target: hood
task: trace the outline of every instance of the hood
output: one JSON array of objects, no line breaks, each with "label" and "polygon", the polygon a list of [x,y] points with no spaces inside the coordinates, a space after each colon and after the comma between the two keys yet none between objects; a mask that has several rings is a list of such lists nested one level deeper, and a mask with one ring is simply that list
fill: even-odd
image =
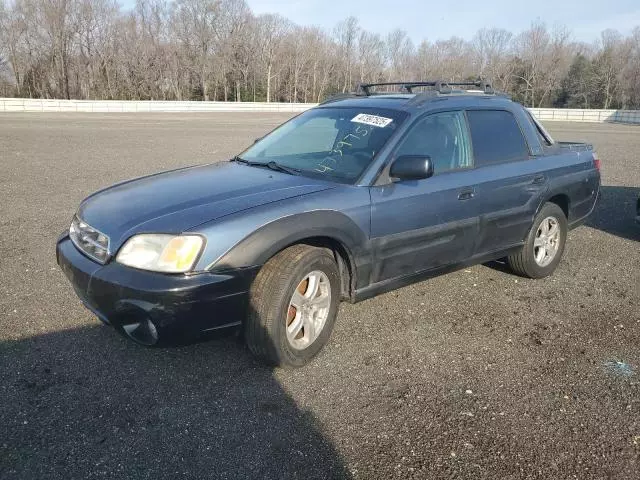
[{"label": "hood", "polygon": [[110,237],[112,251],[116,251],[126,239],[137,233],[181,233],[200,224],[261,205],[328,189],[335,187],[332,183],[229,162],[221,162],[214,164],[186,168],[153,175],[121,183],[95,193],[84,200],[78,211],[78,215],[82,220]]}]

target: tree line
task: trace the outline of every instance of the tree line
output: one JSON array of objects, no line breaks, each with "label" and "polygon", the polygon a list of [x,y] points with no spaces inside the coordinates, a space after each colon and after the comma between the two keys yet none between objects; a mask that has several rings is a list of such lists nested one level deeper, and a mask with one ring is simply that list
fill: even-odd
[{"label": "tree line", "polygon": [[531,107],[619,108],[640,109],[640,25],[627,37],[614,30],[605,30],[596,42],[589,44],[572,40],[570,31],[565,27],[548,28],[543,22],[534,22],[528,30],[515,34],[504,29],[482,28],[469,41],[458,37],[415,44],[401,28],[385,36],[364,30],[353,16],[342,20],[330,31],[295,24],[278,14],[254,15],[244,0],[138,0],[132,10],[125,10],[114,0],[0,0],[0,96],[43,98],[151,100],[193,100],[317,102],[333,94],[354,90],[360,82],[385,82],[403,80],[433,80],[460,81],[481,78],[491,80],[496,88],[509,93],[517,100]]}]

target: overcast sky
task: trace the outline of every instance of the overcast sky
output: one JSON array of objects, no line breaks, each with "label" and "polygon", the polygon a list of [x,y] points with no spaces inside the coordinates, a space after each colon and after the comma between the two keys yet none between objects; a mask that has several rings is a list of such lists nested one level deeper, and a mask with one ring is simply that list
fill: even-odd
[{"label": "overcast sky", "polygon": [[[353,16],[358,19],[361,27],[374,32],[385,34],[397,28],[407,31],[414,42],[418,43],[424,39],[431,41],[457,36],[470,39],[477,30],[484,27],[500,27],[516,33],[526,29],[538,18],[552,27],[557,24],[566,25],[572,31],[574,39],[590,42],[599,38],[601,31],[608,28],[616,29],[626,35],[636,26],[640,26],[640,0],[489,0],[455,0],[450,2],[426,0],[247,0],[254,13],[278,13],[301,25],[314,25],[330,29],[347,16]],[[126,6],[133,4],[135,0],[120,0]]]}]

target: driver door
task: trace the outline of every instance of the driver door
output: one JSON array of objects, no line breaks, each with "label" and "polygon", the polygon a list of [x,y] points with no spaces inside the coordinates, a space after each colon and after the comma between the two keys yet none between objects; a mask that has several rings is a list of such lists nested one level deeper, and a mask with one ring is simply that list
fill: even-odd
[{"label": "driver door", "polygon": [[371,234],[374,247],[375,259],[371,282],[375,283],[432,269],[464,260],[472,255],[474,242],[479,230],[479,214],[475,199],[475,188],[472,151],[464,112],[456,111],[431,114],[419,119],[401,141],[391,161],[403,155],[422,155],[431,157],[435,174],[430,178],[419,180],[391,181],[385,184],[371,187]]}]

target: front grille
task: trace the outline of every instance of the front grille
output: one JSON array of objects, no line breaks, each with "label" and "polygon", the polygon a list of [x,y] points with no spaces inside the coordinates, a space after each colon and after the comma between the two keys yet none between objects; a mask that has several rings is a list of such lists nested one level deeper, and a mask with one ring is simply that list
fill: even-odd
[{"label": "front grille", "polygon": [[106,263],[109,259],[110,255],[109,250],[109,237],[86,223],[76,216],[74,217],[69,230],[70,239],[79,250],[92,259],[102,264]]}]

